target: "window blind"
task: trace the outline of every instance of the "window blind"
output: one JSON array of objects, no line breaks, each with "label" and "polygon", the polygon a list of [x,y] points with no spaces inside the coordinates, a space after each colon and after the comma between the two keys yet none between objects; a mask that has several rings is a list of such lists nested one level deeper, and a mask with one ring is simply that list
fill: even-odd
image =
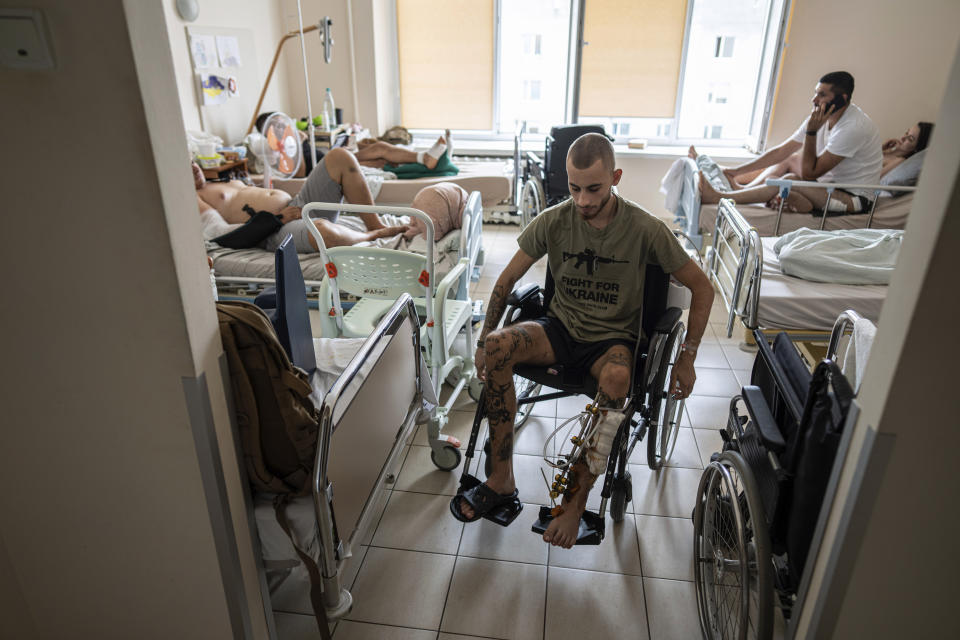
[{"label": "window blind", "polygon": [[687,0],[586,0],[584,19],[584,42],[581,66],[579,116],[674,118],[687,9]]},{"label": "window blind", "polygon": [[398,47],[402,124],[408,128],[491,129],[493,121],[494,0],[397,0]]}]

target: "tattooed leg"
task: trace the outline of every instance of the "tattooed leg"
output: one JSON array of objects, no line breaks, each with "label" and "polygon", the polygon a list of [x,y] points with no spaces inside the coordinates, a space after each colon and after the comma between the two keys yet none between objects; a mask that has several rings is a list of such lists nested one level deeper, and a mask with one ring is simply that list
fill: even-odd
[{"label": "tattooed leg", "polygon": [[[520,363],[549,364],[553,363],[553,353],[542,327],[535,323],[523,323],[488,333],[485,342],[484,355],[487,373],[485,384],[486,411],[488,422],[491,451],[490,458],[491,472],[485,483],[499,494],[509,493],[516,489],[512,463],[514,436],[514,421],[517,407],[513,378],[513,366]],[[473,512],[468,505],[461,502],[461,510],[466,517],[473,518]]]}]

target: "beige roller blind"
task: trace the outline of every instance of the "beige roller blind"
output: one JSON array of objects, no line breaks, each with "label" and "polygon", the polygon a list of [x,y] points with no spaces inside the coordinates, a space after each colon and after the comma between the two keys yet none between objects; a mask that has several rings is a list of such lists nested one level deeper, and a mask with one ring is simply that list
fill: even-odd
[{"label": "beige roller blind", "polygon": [[584,19],[584,41],[589,43],[582,48],[579,112],[580,116],[673,118],[681,61],[687,1],[683,0],[587,0]]},{"label": "beige roller blind", "polygon": [[397,11],[400,89],[401,95],[402,125],[410,128],[492,129],[493,119],[494,4],[492,0],[397,0]]}]

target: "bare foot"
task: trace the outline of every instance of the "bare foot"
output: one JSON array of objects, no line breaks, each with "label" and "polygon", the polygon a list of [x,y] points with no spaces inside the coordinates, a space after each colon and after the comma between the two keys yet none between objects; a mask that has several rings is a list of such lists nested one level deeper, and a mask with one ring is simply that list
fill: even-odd
[{"label": "bare foot", "polygon": [[691,159],[696,160],[698,156],[698,154],[696,151],[695,146],[691,145],[688,150],[688,157]]},{"label": "bare foot", "polygon": [[726,195],[715,190],[708,180],[704,176],[702,172],[699,175],[700,190],[701,196],[700,195],[701,204],[715,204]]},{"label": "bare foot", "polygon": [[586,507],[575,504],[563,504],[564,511],[551,521],[543,535],[544,541],[555,546],[569,549],[575,544],[579,531],[580,519]]},{"label": "bare foot", "polygon": [[401,226],[385,227],[371,231],[371,239],[392,237],[408,230],[409,226]]}]

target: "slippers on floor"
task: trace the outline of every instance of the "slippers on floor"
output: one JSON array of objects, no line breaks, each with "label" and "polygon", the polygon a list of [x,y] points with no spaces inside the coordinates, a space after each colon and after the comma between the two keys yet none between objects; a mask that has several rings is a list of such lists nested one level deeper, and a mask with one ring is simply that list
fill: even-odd
[{"label": "slippers on floor", "polygon": [[[523,507],[518,498],[518,491],[516,490],[509,494],[499,494],[473,476],[466,476],[462,481],[457,495],[450,500],[450,511],[457,520],[467,523],[474,522],[481,518],[485,518],[501,526],[507,526],[519,515]],[[461,511],[461,501],[465,501],[474,511],[474,518],[467,518]]]}]

